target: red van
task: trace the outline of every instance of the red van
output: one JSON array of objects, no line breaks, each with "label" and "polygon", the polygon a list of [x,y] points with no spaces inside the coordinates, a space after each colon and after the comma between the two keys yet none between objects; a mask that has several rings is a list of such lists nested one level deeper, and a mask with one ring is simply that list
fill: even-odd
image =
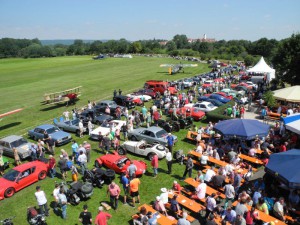
[{"label": "red van", "polygon": [[167,81],[157,80],[149,80],[148,82],[147,80],[144,86],[144,87],[148,89],[153,89],[155,93],[156,92],[161,92],[159,93],[164,94],[165,91],[168,90],[170,91],[171,95],[177,94],[178,91],[177,90],[175,87],[171,87]]}]

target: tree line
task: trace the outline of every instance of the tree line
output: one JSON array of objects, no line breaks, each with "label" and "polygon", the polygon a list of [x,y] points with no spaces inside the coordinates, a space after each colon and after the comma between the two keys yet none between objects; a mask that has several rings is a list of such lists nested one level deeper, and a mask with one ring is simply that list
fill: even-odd
[{"label": "tree line", "polygon": [[228,41],[222,40],[211,43],[198,41],[190,43],[186,35],[178,35],[174,36],[172,40],[169,41],[164,45],[160,43],[166,40],[152,39],[154,40],[142,40],[131,42],[125,39],[115,40],[111,40],[103,42],[98,40],[90,43],[86,43],[82,40],[75,40],[73,44],[69,45],[58,44],[54,45],[42,45],[41,41],[37,39],[20,39],[4,38],[0,39],[0,58],[7,58],[18,57],[29,58],[50,57],[80,55],[92,55],[113,53],[126,54],[130,53],[141,54],[165,54],[175,56],[186,56],[197,57],[203,60],[217,59],[230,60],[235,60],[244,61],[247,66],[253,65],[257,61],[259,56],[263,56],[267,62],[273,65],[278,71],[277,75],[282,80],[294,84],[299,84],[300,80],[297,76],[300,63],[300,34],[294,34],[290,37],[279,41],[272,39],[262,38],[256,41],[240,40],[230,40]]}]

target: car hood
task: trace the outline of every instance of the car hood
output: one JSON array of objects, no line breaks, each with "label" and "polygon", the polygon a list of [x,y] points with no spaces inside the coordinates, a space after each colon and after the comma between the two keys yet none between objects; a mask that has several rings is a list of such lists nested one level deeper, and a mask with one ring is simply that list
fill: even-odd
[{"label": "car hood", "polygon": [[56,132],[48,135],[54,140],[57,140],[62,138],[72,136],[68,133],[63,131],[58,131]]},{"label": "car hood", "polygon": [[91,132],[91,135],[98,135],[99,133],[100,131],[102,135],[106,135],[108,132],[109,134],[110,128],[103,127],[99,127],[97,128]]},{"label": "car hood", "polygon": [[17,147],[17,151],[20,153],[24,153],[28,151],[29,151],[29,149],[32,143],[28,142],[30,143],[24,144],[22,145]]}]

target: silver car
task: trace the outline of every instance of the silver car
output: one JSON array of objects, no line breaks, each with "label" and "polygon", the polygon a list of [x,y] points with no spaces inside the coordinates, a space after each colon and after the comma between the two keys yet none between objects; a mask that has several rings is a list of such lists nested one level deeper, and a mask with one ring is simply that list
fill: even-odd
[{"label": "silver car", "polygon": [[3,151],[3,154],[8,156],[14,158],[13,148],[16,148],[18,152],[20,159],[24,159],[30,156],[31,152],[30,151],[30,146],[32,143],[27,141],[26,139],[21,136],[13,135],[0,139],[0,149],[4,150]]},{"label": "silver car", "polygon": [[[168,133],[163,129],[159,127],[153,126],[152,127],[146,128],[138,128],[128,132],[128,138],[133,141],[145,140],[148,143],[158,143],[164,146],[168,145],[167,144],[167,139]],[[174,138],[174,142],[177,142],[177,136],[173,135],[172,135]]]}]

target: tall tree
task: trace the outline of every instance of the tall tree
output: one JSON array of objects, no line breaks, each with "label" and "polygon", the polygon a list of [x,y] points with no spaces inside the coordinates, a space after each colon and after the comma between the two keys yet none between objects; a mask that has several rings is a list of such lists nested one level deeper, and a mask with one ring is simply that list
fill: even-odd
[{"label": "tall tree", "polygon": [[299,75],[300,67],[300,34],[298,33],[299,34],[294,34],[289,38],[282,41],[281,42],[279,46],[278,50],[273,60],[274,67],[276,70],[278,77],[279,78],[283,81],[288,83],[292,85],[300,85],[300,73]]},{"label": "tall tree", "polygon": [[188,40],[186,35],[175,35],[173,38],[173,40],[175,43],[177,47],[177,49],[181,49],[188,48],[189,46]]}]

